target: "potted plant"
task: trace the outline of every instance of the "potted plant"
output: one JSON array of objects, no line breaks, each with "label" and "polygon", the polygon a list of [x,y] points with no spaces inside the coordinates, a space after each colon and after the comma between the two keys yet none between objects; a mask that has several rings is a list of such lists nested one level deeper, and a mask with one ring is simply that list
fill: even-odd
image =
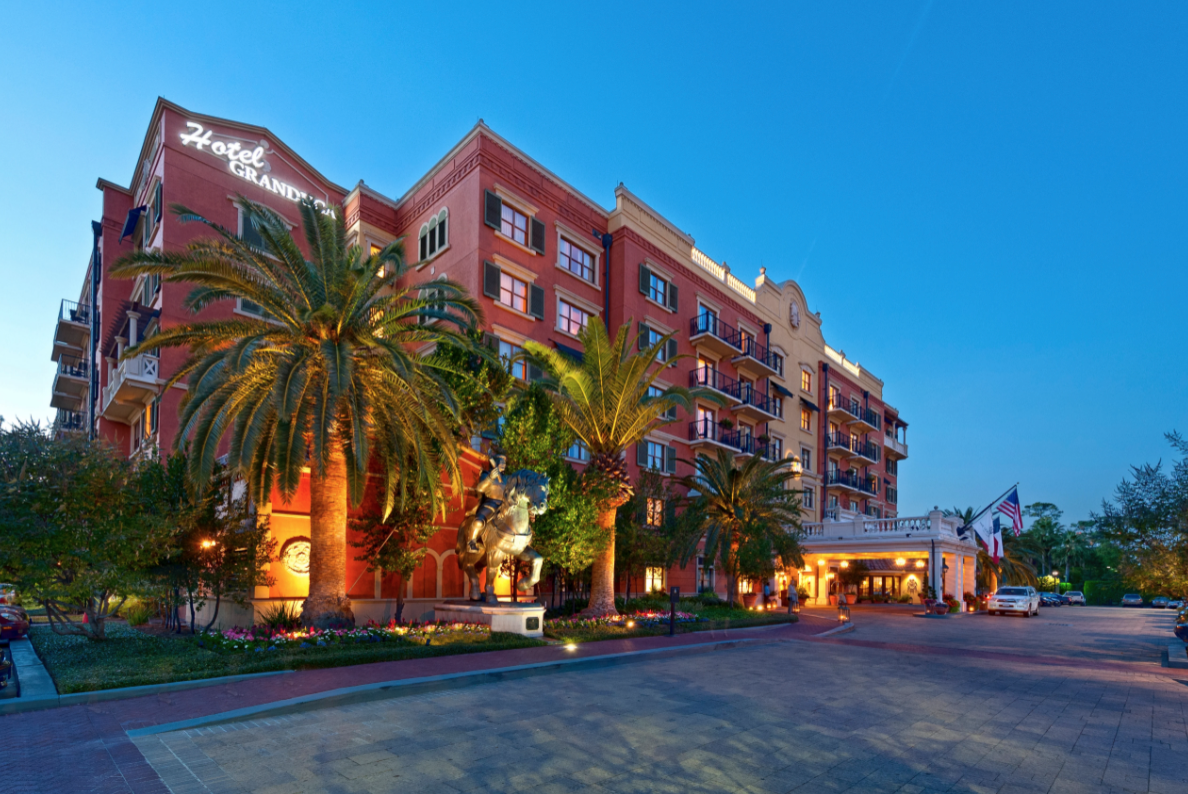
[{"label": "potted plant", "polygon": [[728,431],[734,427],[734,423],[730,419],[726,418],[723,418],[719,420],[718,424],[721,429],[725,431]]}]

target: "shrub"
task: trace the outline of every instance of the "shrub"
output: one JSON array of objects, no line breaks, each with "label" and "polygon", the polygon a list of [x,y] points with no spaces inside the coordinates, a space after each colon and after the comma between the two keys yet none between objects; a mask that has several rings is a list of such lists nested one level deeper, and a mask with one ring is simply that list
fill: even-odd
[{"label": "shrub", "polygon": [[137,600],[131,606],[125,605],[122,611],[125,618],[130,626],[138,626],[146,624],[153,613],[152,609],[147,603]]},{"label": "shrub", "polygon": [[296,606],[287,602],[282,602],[268,608],[261,612],[261,625],[280,630],[295,630],[301,627],[300,612]]},{"label": "shrub", "polygon": [[912,603],[912,596],[907,594],[902,594],[896,599],[897,603],[906,604]]}]

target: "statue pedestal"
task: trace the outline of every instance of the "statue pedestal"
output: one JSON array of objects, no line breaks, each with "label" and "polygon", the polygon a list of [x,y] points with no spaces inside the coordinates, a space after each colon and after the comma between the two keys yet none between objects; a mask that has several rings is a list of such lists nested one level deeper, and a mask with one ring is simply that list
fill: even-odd
[{"label": "statue pedestal", "polygon": [[536,603],[517,603],[507,602],[489,603],[464,600],[450,600],[434,604],[434,620],[488,624],[493,632],[505,632],[518,634],[530,637],[543,637],[543,628],[545,607]]}]

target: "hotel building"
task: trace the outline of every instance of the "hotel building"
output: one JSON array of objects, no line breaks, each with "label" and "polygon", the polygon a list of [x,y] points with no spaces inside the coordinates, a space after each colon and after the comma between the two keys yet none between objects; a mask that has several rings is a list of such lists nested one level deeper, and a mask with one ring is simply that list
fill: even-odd
[{"label": "hotel building", "polygon": [[[127,187],[101,179],[102,209],[81,290],[60,305],[52,356],[58,364],[51,397],[61,431],[85,431],[133,457],[173,447],[184,383],[162,388],[185,356],[180,350],[160,350],[120,362],[123,349],[166,328],[195,319],[184,303],[190,288],[146,277],[123,281],[106,275],[111,263],[134,249],[173,249],[209,232],[202,224],[184,224],[165,208],[179,203],[251,240],[234,200],[239,193],[268,206],[297,227],[296,201],[309,195],[330,211],[342,211],[352,241],[377,249],[403,236],[414,282],[449,278],[463,285],[483,305],[488,343],[510,358],[531,338],[574,357],[583,354],[576,333],[594,316],[613,329],[627,322],[648,341],[675,334],[661,355],[664,383],[706,387],[718,392],[725,405],[699,404],[628,452],[631,475],[646,467],[674,477],[688,474],[694,454],[728,448],[736,457],[801,458],[807,523],[895,516],[897,463],[906,456],[902,419],[882,399],[883,383],[825,343],[820,322],[795,282],[772,283],[762,273],[752,287],[696,247],[694,240],[620,183],[610,210],[587,197],[480,122],[399,198],[386,197],[360,181],[350,190],[328,180],[266,128],[197,114],[159,99]],[[455,515],[430,543],[426,562],[408,583],[370,573],[348,553],[346,582],[358,617],[384,617],[399,587],[426,611],[436,599],[462,595],[462,580],[453,557]],[[288,502],[273,498],[271,528],[281,550],[270,571],[277,583],[256,593],[257,599],[303,599],[306,583],[287,549],[309,536],[307,486]],[[686,569],[648,570],[645,586],[726,590],[710,564],[700,560]],[[201,309],[198,320],[259,314],[256,306],[224,300]],[[511,373],[519,379],[537,378],[534,368],[516,363]],[[589,456],[576,444],[569,457],[579,468]],[[483,457],[468,453],[465,465],[476,475]]]}]

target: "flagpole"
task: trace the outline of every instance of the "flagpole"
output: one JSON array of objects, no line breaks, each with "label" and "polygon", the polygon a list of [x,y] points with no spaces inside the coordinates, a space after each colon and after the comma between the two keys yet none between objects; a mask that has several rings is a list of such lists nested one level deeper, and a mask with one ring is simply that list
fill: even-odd
[{"label": "flagpole", "polygon": [[1013,490],[1016,489],[1019,483],[1017,482],[1010,487],[997,498],[991,501],[987,507],[980,511],[964,525],[967,527],[970,526],[979,518],[994,506],[1000,502]]}]

